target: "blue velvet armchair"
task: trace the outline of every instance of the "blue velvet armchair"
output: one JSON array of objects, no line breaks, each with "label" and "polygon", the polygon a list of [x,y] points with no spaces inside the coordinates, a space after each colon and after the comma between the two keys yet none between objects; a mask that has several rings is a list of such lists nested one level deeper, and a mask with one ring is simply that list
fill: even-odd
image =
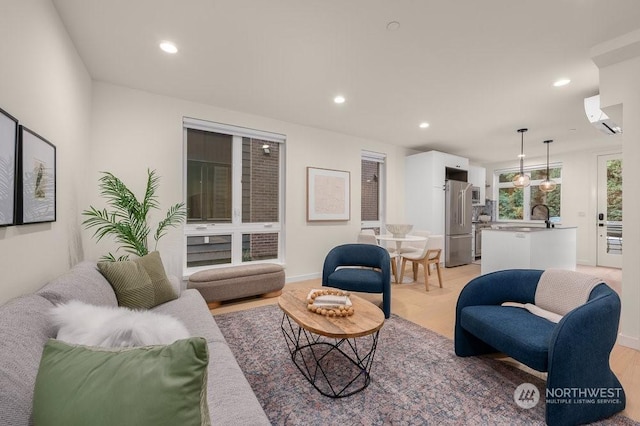
[{"label": "blue velvet armchair", "polygon": [[[456,308],[455,337],[455,353],[462,357],[501,352],[538,371],[547,372],[546,395],[546,422],[550,425],[569,425],[587,423],[608,417],[624,409],[626,401],[623,388],[609,366],[609,357],[617,336],[621,305],[618,295],[604,283],[596,281],[585,303],[571,310],[557,323],[533,314],[523,308],[500,306],[504,302],[534,303],[538,284],[543,272],[539,270],[504,270],[480,276],[467,284],[460,294]],[[586,398],[591,403],[583,403]]]},{"label": "blue velvet armchair", "polygon": [[391,288],[390,257],[388,251],[380,246],[368,244],[345,244],[333,248],[327,255],[324,262],[322,277],[322,285],[349,291],[372,293],[381,293],[383,298],[383,311],[386,319],[390,317],[390,308]]}]

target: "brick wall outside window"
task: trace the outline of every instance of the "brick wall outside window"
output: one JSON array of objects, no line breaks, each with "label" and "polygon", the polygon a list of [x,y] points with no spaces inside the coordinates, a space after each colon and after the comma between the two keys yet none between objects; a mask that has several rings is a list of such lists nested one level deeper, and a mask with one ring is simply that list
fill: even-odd
[{"label": "brick wall outside window", "polygon": [[[256,139],[243,138],[242,209],[242,223],[267,222],[279,222],[279,144]],[[278,258],[278,233],[257,233],[245,235],[249,237],[248,244],[243,237],[243,261]],[[269,144],[268,154],[263,147],[264,144]]]},{"label": "brick wall outside window", "polygon": [[361,221],[375,221],[379,220],[379,178],[380,176],[379,163],[374,161],[362,160],[361,183]]}]

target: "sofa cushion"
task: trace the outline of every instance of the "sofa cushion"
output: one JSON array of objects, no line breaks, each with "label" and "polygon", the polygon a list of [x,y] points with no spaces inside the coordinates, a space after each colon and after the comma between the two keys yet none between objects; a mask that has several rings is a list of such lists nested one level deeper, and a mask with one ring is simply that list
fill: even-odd
[{"label": "sofa cushion", "polygon": [[53,280],[36,293],[55,303],[65,303],[71,300],[79,300],[89,304],[96,305],[117,306],[117,300],[114,291],[109,283],[96,268],[96,262],[85,261],[80,263],[75,266],[68,272]]},{"label": "sofa cushion", "polygon": [[520,308],[489,305],[465,306],[461,312],[460,325],[466,330],[499,351],[507,353],[513,358],[539,371],[548,371],[548,354],[551,338],[556,324]]},{"label": "sofa cushion", "polygon": [[32,294],[9,301],[0,307],[0,425],[28,425],[31,412],[34,385],[43,347],[48,339],[55,336],[54,327],[50,325],[50,320],[48,312],[53,306],[49,301],[39,296]]},{"label": "sofa cushion", "polygon": [[208,384],[209,406],[211,417],[215,424],[224,425],[238,425],[267,426],[271,424],[245,376],[248,372],[243,373],[238,364],[232,352],[225,342],[219,342],[209,343],[210,362],[208,372]]},{"label": "sofa cushion", "polygon": [[153,308],[153,312],[171,315],[180,319],[192,336],[199,336],[203,337],[210,342],[224,342],[225,340],[207,307],[206,302],[198,291],[193,289],[187,289],[182,292],[181,297]]},{"label": "sofa cushion", "polygon": [[37,426],[56,425],[134,425],[138,426],[149,425],[210,425],[206,396],[208,350],[206,341],[201,338],[189,338],[164,346],[152,346],[114,350],[72,345],[52,339],[45,346],[36,381],[33,404],[33,420]]},{"label": "sofa cushion", "polygon": [[159,253],[156,251],[130,261],[98,262],[98,269],[106,278],[114,289],[119,305],[123,307],[148,309],[178,297],[166,275]]}]

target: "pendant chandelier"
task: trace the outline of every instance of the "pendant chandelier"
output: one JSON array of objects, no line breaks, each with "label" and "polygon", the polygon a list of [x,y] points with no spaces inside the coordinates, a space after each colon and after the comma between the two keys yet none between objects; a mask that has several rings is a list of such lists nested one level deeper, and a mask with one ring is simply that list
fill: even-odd
[{"label": "pendant chandelier", "polygon": [[519,174],[515,176],[512,180],[513,185],[517,188],[522,188],[526,187],[530,185],[530,178],[528,175],[524,174],[523,167],[524,151],[523,153],[524,137],[524,133],[529,130],[526,128],[516,130],[521,134],[521,151],[519,156],[520,160],[520,167]]},{"label": "pendant chandelier", "polygon": [[550,179],[549,170],[549,144],[553,142],[553,140],[546,140],[543,142],[547,147],[547,153],[546,172],[546,176],[545,180],[541,182],[539,186],[540,190],[546,193],[553,191],[556,187],[556,183]]}]

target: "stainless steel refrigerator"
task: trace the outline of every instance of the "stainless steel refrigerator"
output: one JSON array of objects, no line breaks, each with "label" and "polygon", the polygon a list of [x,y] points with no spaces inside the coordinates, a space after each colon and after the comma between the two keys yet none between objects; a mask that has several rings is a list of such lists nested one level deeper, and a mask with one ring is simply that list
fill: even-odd
[{"label": "stainless steel refrigerator", "polygon": [[450,267],[468,264],[472,263],[472,194],[471,183],[452,180],[447,180],[445,187],[445,266]]}]

